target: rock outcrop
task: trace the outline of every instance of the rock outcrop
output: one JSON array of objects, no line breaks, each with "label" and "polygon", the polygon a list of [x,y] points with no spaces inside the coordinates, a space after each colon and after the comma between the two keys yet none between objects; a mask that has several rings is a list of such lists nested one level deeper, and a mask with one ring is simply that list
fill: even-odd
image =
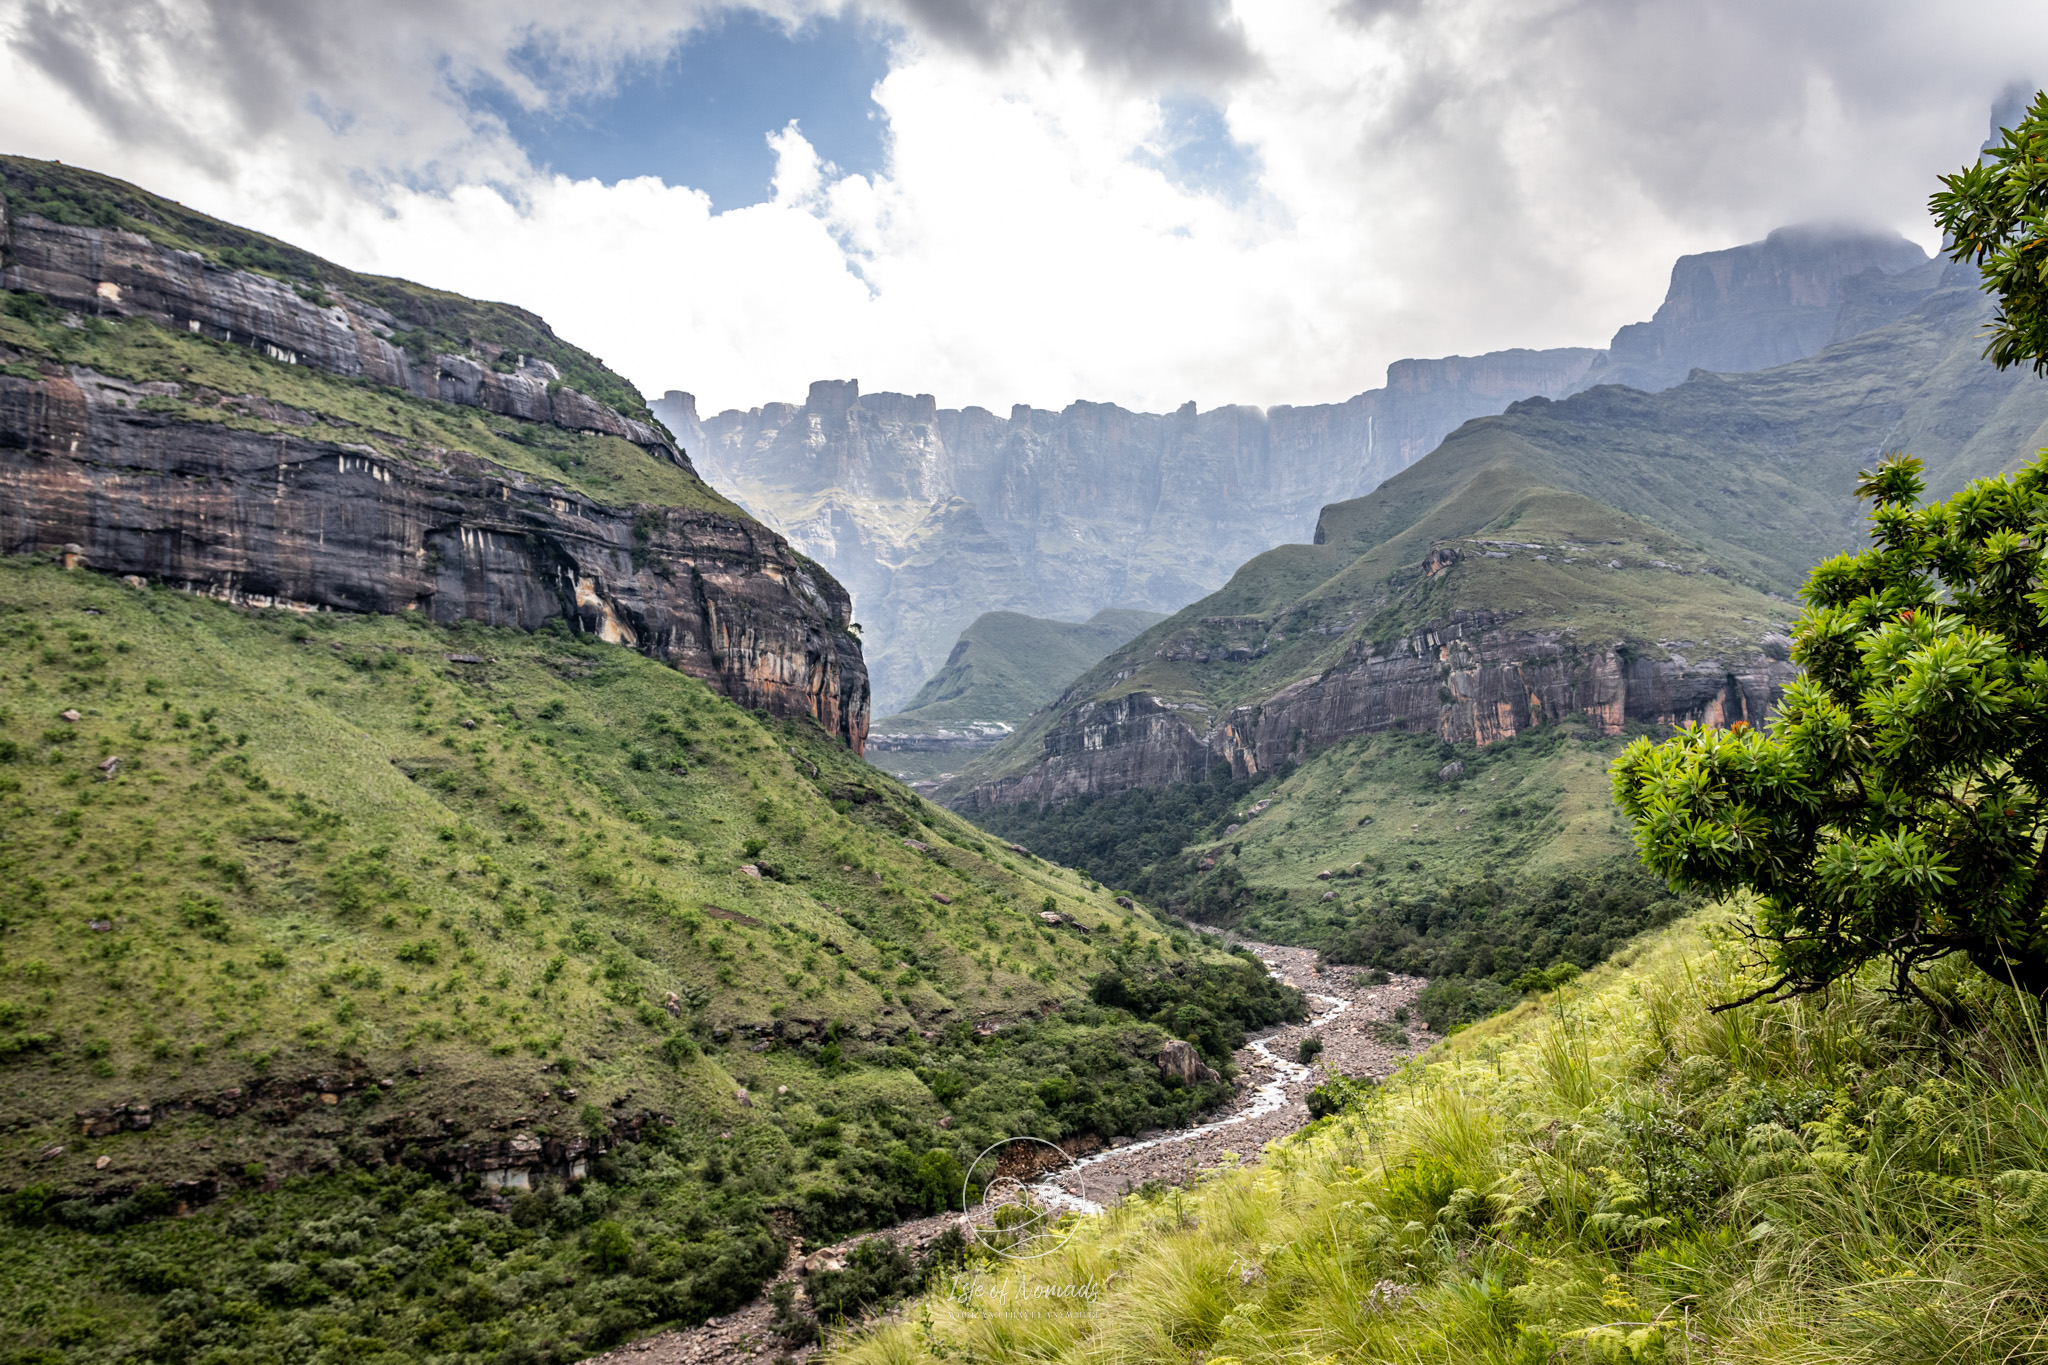
[{"label": "rock outcrop", "polygon": [[1163,1075],[1176,1079],[1187,1085],[1215,1084],[1221,1080],[1220,1074],[1206,1064],[1193,1044],[1177,1039],[1170,1039],[1162,1047],[1155,1060]]},{"label": "rock outcrop", "polygon": [[867,728],[867,684],[845,590],[766,529],[742,517],[685,507],[614,508],[455,450],[422,465],[323,436],[311,417],[272,405],[275,432],[150,412],[142,404],[172,385],[136,386],[76,367],[33,380],[0,375],[0,548],[11,554],[61,550],[99,572],[145,577],[247,604],[427,614],[431,619],[534,628],[557,616],[598,637],[659,657],[743,703],[783,714],[809,714],[860,750]]},{"label": "rock outcrop", "polygon": [[169,250],[132,231],[60,224],[30,213],[0,218],[0,288],[37,293],[57,304],[93,316],[136,317],[254,349],[281,363],[302,365],[403,390],[412,395],[578,430],[617,436],[688,467],[684,456],[666,435],[564,385],[553,363],[520,356],[505,373],[464,355],[443,354],[417,359],[392,341],[403,325],[391,312],[329,283],[311,298],[283,280],[210,262],[196,252]]},{"label": "rock outcrop", "polygon": [[1042,739],[1042,757],[1029,771],[976,786],[960,803],[968,808],[1031,801],[1063,802],[1075,796],[1201,780],[1225,763],[1236,777],[1256,775],[1333,742],[1378,732],[1434,733],[1448,743],[1489,743],[1576,713],[1590,717],[1605,733],[1620,733],[1626,724],[1761,723],[1795,669],[1771,636],[1734,655],[1649,657],[1626,642],[1584,643],[1562,630],[1531,631],[1488,613],[1459,613],[1456,617],[1382,645],[1361,638],[1335,667],[1220,715],[1143,692],[1080,703],[1063,712]]},{"label": "rock outcrop", "polygon": [[1938,284],[1942,270],[1919,247],[1894,233],[1807,226],[1776,229],[1761,242],[1679,258],[1673,268],[1666,298],[1651,320],[1622,327],[1578,387],[1612,383],[1654,392],[1679,384],[1695,368],[1728,374],[1761,370],[1811,356],[1829,343],[1891,321]]}]

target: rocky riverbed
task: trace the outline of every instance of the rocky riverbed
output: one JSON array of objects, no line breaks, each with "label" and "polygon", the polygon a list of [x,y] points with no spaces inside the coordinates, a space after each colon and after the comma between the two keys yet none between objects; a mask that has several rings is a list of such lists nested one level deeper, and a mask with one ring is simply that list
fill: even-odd
[{"label": "rocky riverbed", "polygon": [[[1146,1183],[1183,1181],[1230,1161],[1255,1163],[1266,1144],[1307,1124],[1306,1096],[1327,1070],[1355,1077],[1384,1077],[1437,1039],[1424,1030],[1414,1004],[1425,980],[1400,975],[1375,985],[1361,968],[1318,966],[1314,950],[1246,942],[1278,977],[1310,995],[1311,1020],[1266,1030],[1236,1052],[1238,1096],[1230,1111],[1205,1124],[1175,1132],[1147,1132],[1054,1173],[1038,1187],[1048,1192],[1054,1184],[1074,1206],[1105,1206]],[[746,1307],[695,1328],[660,1333],[596,1359],[597,1365],[744,1365],[785,1356],[801,1361],[814,1349],[791,1350],[767,1329],[772,1309],[766,1292]],[[949,1212],[881,1231],[914,1254],[963,1218]],[[795,1279],[806,1265],[822,1265],[844,1255],[864,1235],[793,1258],[774,1283]],[[1323,1039],[1322,1053],[1310,1067],[1298,1063],[1301,1040],[1310,1035]]]}]

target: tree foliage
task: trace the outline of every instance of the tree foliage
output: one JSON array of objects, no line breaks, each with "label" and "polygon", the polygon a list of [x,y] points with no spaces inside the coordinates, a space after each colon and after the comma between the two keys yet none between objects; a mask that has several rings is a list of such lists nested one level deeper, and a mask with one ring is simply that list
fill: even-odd
[{"label": "tree foliage", "polygon": [[1818,565],[1802,592],[1807,607],[1794,628],[1794,658],[1805,674],[1788,687],[1767,735],[1740,725],[1722,731],[1695,724],[1661,746],[1639,739],[1615,766],[1615,788],[1645,863],[1678,885],[1713,893],[1747,890],[1755,895],[1754,929],[1778,978],[1759,995],[1814,991],[1876,959],[1891,963],[1899,990],[1916,993],[1915,970],[1949,953],[1964,952],[1985,972],[2036,993],[2048,993],[2048,802],[2048,592],[2042,589],[2043,545],[2048,542],[2048,451],[2014,475],[1975,482],[1951,499],[1922,508],[1919,461],[1894,455],[1859,481],[1858,494],[1871,500],[1872,549]]},{"label": "tree foliage", "polygon": [[1998,295],[2000,308],[1992,323],[1985,354],[2001,368],[2029,362],[2037,372],[2048,371],[2048,93],[2038,93],[2022,119],[1974,164],[1940,179],[1944,187],[1929,201],[1933,214],[1951,241],[1950,256],[1955,260],[1973,259],[1984,273],[1983,288]]},{"label": "tree foliage", "polygon": [[[1803,589],[1793,655],[1805,675],[1789,687],[1766,735],[1738,724],[1723,732],[1695,724],[1661,746],[1638,740],[1615,766],[1614,785],[1644,861],[1678,885],[1712,893],[1751,892],[1756,900],[1751,928],[1776,979],[1748,999],[1813,992],[1878,960],[1889,963],[1900,994],[1923,994],[1915,973],[1935,960],[1962,952],[1988,975],[2040,996],[2048,992],[2048,590],[2043,587],[2043,546],[2048,543],[2048,450],[2028,466],[1924,507],[1920,462],[1896,453],[1859,477],[1857,495],[1870,501],[1871,549],[1819,564]],[[1945,178],[1930,207],[1951,239],[1951,258],[1976,260],[2000,305],[1986,353],[2001,369],[2024,362],[2048,371],[2048,94],[2038,94],[2023,119],[1975,164]]]}]

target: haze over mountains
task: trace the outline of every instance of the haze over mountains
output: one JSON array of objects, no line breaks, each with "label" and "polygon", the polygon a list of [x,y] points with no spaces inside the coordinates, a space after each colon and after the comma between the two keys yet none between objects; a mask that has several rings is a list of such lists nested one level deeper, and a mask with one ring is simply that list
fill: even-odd
[{"label": "haze over mountains", "polygon": [[1859,545],[1855,474],[1892,448],[1922,456],[1934,495],[2015,466],[2048,439],[2048,381],[2018,370],[1999,371],[1981,356],[1981,328],[1992,312],[1973,269],[1928,267],[1861,282],[1849,298],[1883,295],[1887,311],[1929,283],[1906,314],[1793,363],[1746,375],[1699,374],[1660,394],[1603,385],[1555,402],[1537,397],[1463,426],[1430,455],[1365,497],[1325,507],[1312,544],[1282,546],[1247,563],[1225,587],[1109,655],[950,794],[973,805],[1044,801],[1203,778],[1217,762],[1249,776],[1354,736],[1394,730],[1483,745],[1583,711],[1607,734],[1636,723],[1761,721],[1791,670],[1783,634],[1796,591],[1813,563]]},{"label": "haze over mountains", "polygon": [[1757,243],[1680,259],[1664,303],[1651,320],[1620,329],[1609,349],[1563,348],[1396,362],[1383,386],[1334,404],[1143,413],[1080,400],[1057,412],[1017,405],[1006,418],[981,408],[941,409],[933,395],[861,394],[856,380],[815,382],[805,400],[700,417],[689,394],[675,390],[651,405],[706,476],[831,571],[853,592],[878,716],[898,710],[944,663],[962,629],[988,610],[1080,621],[1108,606],[1172,612],[1220,586],[1252,555],[1309,535],[1324,504],[1360,496],[1422,457],[1462,423],[1531,396],[1561,397],[1601,382],[1663,389],[1698,367],[1731,373],[1782,364],[1896,317],[1936,283],[1921,249],[1897,235],[1841,227],[1786,228]]}]

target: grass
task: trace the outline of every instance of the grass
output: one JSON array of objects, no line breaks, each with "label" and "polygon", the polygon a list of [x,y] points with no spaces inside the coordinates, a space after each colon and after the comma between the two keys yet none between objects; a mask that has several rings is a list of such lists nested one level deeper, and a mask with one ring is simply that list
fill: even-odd
[{"label": "grass", "polygon": [[[652,1323],[721,1311],[779,1262],[784,1233],[829,1236],[945,1205],[952,1168],[994,1137],[1027,1130],[1053,1137],[1185,1116],[1217,1095],[1166,1087],[1149,1061],[1167,1031],[1084,998],[1105,973],[1199,977],[1233,962],[1064,868],[1019,856],[862,763],[815,726],[743,711],[697,682],[630,651],[562,633],[440,627],[411,618],[256,611],[19,559],[0,563],[0,1086],[10,1118],[0,1142],[11,1284],[67,1286],[0,1311],[0,1349],[80,1361],[121,1358],[192,1318],[228,1360],[306,1359],[329,1329],[399,1359],[564,1359]],[[555,1145],[595,1139],[604,1159],[580,1182],[551,1181],[507,1207],[491,1199],[457,1158],[524,1135]],[[329,1257],[372,1277],[379,1248],[420,1247],[422,1238],[466,1245],[454,1258],[387,1257],[382,1279],[319,1278]],[[497,1296],[435,1326],[441,1298],[475,1283]],[[130,1253],[171,1266],[218,1260],[217,1276],[125,1269]],[[338,1217],[356,1230],[331,1246],[294,1228]],[[1046,906],[1095,931],[1055,930],[1038,919]]]},{"label": "grass", "polygon": [[[1126,1201],[1041,1260],[970,1266],[892,1323],[839,1339],[838,1358],[859,1362],[945,1360],[1284,1362],[1321,1359],[1522,1363],[1553,1361],[2026,1361],[2048,1352],[2048,1045],[2035,1006],[1961,966],[1943,984],[1971,1022],[1941,1036],[1920,1006],[1896,1003],[1863,984],[1802,1002],[1709,1014],[1750,982],[1718,913],[1665,929],[1563,990],[1463,1032],[1338,1114],[1271,1148],[1260,1167]],[[1046,1303],[1072,1304],[1072,1313],[1018,1311]]]},{"label": "grass", "polygon": [[1108,608],[1082,623],[1047,620],[1012,612],[985,612],[960,636],[944,667],[925,682],[902,713],[875,721],[875,726],[892,733],[921,733],[978,722],[998,721],[1014,725],[1057,698],[1063,687],[1110,651],[1164,617],[1157,613]]},{"label": "grass", "polygon": [[1422,1012],[1436,1032],[1518,1001],[1529,974],[1592,966],[1632,936],[1693,906],[1642,871],[1608,789],[1607,768],[1626,743],[1577,718],[1481,748],[1444,745],[1426,736],[1386,734],[1344,741],[1260,782],[1241,780],[1079,799],[1062,807],[999,808],[974,812],[987,827],[1176,911],[1266,941],[1316,947],[1326,958],[1430,977]]},{"label": "grass", "polygon": [[86,319],[79,327],[66,326],[56,310],[27,295],[9,294],[0,319],[0,344],[27,359],[13,363],[33,370],[33,361],[86,366],[102,374],[140,384],[172,384],[178,390],[139,400],[143,407],[167,420],[226,424],[245,430],[306,435],[305,425],[280,423],[254,397],[312,416],[327,439],[371,447],[387,457],[432,466],[443,464],[446,451],[460,451],[615,505],[639,503],[692,507],[744,518],[744,512],[690,472],[618,438],[491,414],[479,409],[418,398],[404,392],[273,360],[246,347],[163,328],[145,320]]}]

